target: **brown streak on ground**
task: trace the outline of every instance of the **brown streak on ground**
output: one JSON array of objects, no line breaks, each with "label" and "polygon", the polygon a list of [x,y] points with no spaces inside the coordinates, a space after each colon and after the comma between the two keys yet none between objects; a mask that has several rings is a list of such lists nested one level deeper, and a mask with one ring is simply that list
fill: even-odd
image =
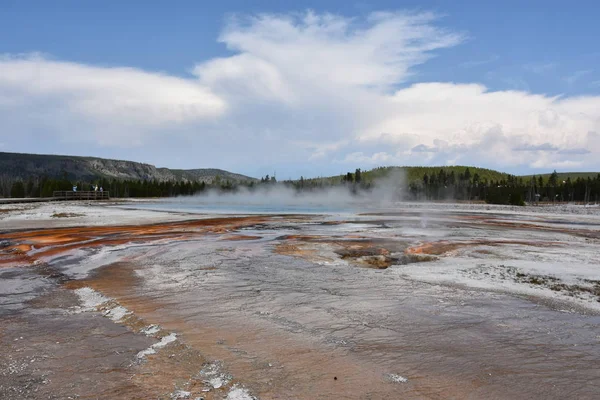
[{"label": "brown streak on ground", "polygon": [[288,235],[283,237],[284,240],[292,241],[293,244],[287,243],[280,243],[274,248],[277,254],[292,256],[315,262],[321,261],[331,262],[335,260],[318,254],[318,248],[313,247],[316,245],[327,246],[344,260],[350,261],[359,266],[380,269],[384,269],[389,267],[396,261],[390,256],[392,251],[397,251],[404,246],[402,242],[385,240],[362,239],[364,238],[354,235],[349,235],[339,238],[334,238],[322,236],[304,235]]},{"label": "brown streak on ground", "polygon": [[254,240],[258,240],[263,238],[259,236],[245,235],[227,235],[229,236],[225,236],[219,240],[230,241],[239,241]]},{"label": "brown streak on ground", "polygon": [[291,240],[310,241],[319,240],[325,238],[327,238],[323,236],[313,235],[286,235],[282,237],[279,239],[284,240]]},{"label": "brown streak on ground", "polygon": [[[175,240],[185,240],[195,236],[213,233],[221,234],[235,231],[241,228],[267,222],[271,218],[263,216],[251,216],[247,217],[226,217],[147,225],[127,226],[111,226],[58,228],[4,233],[0,235],[0,240],[7,240],[12,244],[6,248],[0,249],[0,266],[28,265],[44,257],[51,257],[81,248],[95,248],[103,246],[114,246],[134,242],[145,243],[164,239]],[[243,239],[236,240],[250,240],[251,236],[247,236]],[[35,246],[36,252],[31,253]]]},{"label": "brown streak on ground", "polygon": [[317,262],[330,262],[334,261],[333,259],[319,255],[317,253],[314,248],[304,248],[300,245],[295,245],[282,243],[277,245],[274,250],[275,253],[282,255],[297,257],[308,261]]},{"label": "brown streak on ground", "polygon": [[544,231],[548,232],[561,233],[582,237],[596,239],[600,239],[600,231],[570,228],[559,228],[550,226],[540,225],[534,220],[515,222],[503,220],[499,220],[495,217],[491,216],[461,216],[462,219],[471,219],[476,221],[481,224],[494,227],[515,229],[528,230]]},{"label": "brown streak on ground", "polygon": [[420,244],[421,245],[411,247],[405,250],[405,254],[415,254],[442,255],[465,247],[488,246],[517,245],[539,247],[544,247],[561,246],[562,244],[558,242],[512,241],[500,241],[478,240],[474,240],[472,241],[466,241],[454,242],[446,241],[428,242]]},{"label": "brown streak on ground", "polygon": [[[176,342],[148,357],[148,361],[138,367],[131,379],[133,383],[146,393],[166,393],[176,387],[193,392],[191,398],[202,397],[207,400],[223,399],[229,389],[236,383],[235,379],[223,388],[204,393],[202,389],[206,386],[198,376],[198,372],[206,362],[212,359],[222,360],[234,377],[252,385],[252,392],[260,398],[294,398],[303,399],[326,398],[355,398],[360,391],[369,398],[403,398],[408,399],[428,397],[438,399],[451,397],[460,398],[473,387],[473,383],[463,382],[459,385],[450,377],[439,376],[411,377],[412,385],[397,385],[381,382],[383,371],[373,364],[358,361],[344,349],[331,349],[282,331],[268,321],[231,321],[221,318],[211,321],[203,320],[199,322],[180,313],[182,305],[169,299],[137,291],[140,286],[139,278],[133,273],[144,266],[128,263],[116,263],[101,269],[91,278],[77,285],[88,286],[112,298],[134,313],[133,318],[148,324],[158,324],[169,332],[176,332],[183,342]],[[66,287],[75,288],[74,283],[68,282]],[[130,320],[124,320],[125,325],[131,325]],[[143,325],[137,324],[133,329]]]},{"label": "brown streak on ground", "polygon": [[[176,387],[193,393],[192,398],[202,397],[206,400],[222,399],[229,389],[235,382],[225,385],[220,389],[214,389],[209,392],[201,391],[208,386],[197,376],[204,364],[209,361],[196,349],[185,344],[179,340],[153,354],[146,356],[146,361],[134,367],[135,374],[131,377],[131,382],[146,392],[159,394],[157,398],[164,399],[173,398],[169,395]],[[76,289],[84,287],[89,287],[100,293],[118,301],[112,300],[105,306],[101,306],[98,310],[102,312],[113,307],[118,304],[133,312],[118,322],[134,332],[139,332],[152,323],[163,323],[158,319],[145,320],[147,317],[161,315],[168,301],[162,303],[143,295],[136,294],[134,288],[139,286],[141,279],[135,274],[135,270],[139,267],[129,262],[116,262],[97,270],[93,276],[84,280],[66,282],[63,286],[68,289]],[[177,326],[171,325],[167,331],[161,331],[160,336],[164,336],[173,331],[179,334],[184,330],[182,325]]]}]

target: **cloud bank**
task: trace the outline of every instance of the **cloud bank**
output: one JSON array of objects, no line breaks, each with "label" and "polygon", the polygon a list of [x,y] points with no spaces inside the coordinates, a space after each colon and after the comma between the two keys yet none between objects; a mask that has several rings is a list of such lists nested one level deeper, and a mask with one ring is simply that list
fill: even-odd
[{"label": "cloud bank", "polygon": [[233,55],[201,61],[189,69],[185,78],[127,67],[94,66],[38,55],[6,55],[0,58],[0,139],[4,150],[122,156],[124,147],[135,158],[175,167],[216,166],[253,174],[262,169],[291,170],[293,166],[312,165],[312,171],[325,174],[389,164],[475,164],[493,168],[600,169],[600,96],[554,97],[522,91],[491,91],[479,83],[417,82],[419,66],[446,49],[461,45],[467,35],[441,28],[438,17],[430,13],[373,13],[364,18],[351,18],[309,12],[285,15],[265,14],[230,18],[218,39]]}]

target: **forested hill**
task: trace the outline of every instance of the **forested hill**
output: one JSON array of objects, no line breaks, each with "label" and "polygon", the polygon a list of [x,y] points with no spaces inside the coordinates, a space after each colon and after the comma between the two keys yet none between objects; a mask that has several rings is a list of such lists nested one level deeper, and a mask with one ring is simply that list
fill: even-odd
[{"label": "forested hill", "polygon": [[158,168],[153,165],[129,161],[116,160],[88,157],[10,153],[0,152],[0,196],[8,196],[14,183],[31,181],[35,184],[44,179],[65,181],[64,186],[68,186],[72,183],[88,183],[104,181],[132,181],[176,182],[180,184],[208,184],[218,181],[234,184],[254,182],[258,180],[250,177],[218,169],[202,169],[182,170],[163,168]]},{"label": "forested hill", "polygon": [[[439,176],[441,171],[452,180],[461,180],[461,174],[466,180],[471,180],[475,177],[477,182],[497,182],[506,181],[513,178],[529,182],[532,177],[538,178],[541,176],[544,180],[548,180],[551,176],[553,172],[537,175],[519,175],[515,176],[502,172],[494,170],[470,166],[404,166],[400,167],[396,166],[387,166],[361,171],[361,177],[363,182],[368,183],[372,183],[381,179],[392,178],[396,180],[403,180],[406,185],[421,183],[426,175],[430,178]],[[568,180],[574,181],[578,179],[597,178],[599,172],[560,172],[556,174],[560,182]],[[317,181],[337,183],[341,180],[347,180],[348,174],[320,178],[306,179],[305,182]],[[350,173],[354,176],[356,170]],[[467,177],[463,176],[467,173]],[[454,179],[450,178],[454,175]]]},{"label": "forested hill", "polygon": [[58,179],[66,178],[73,181],[90,181],[98,179],[147,180],[159,181],[212,182],[217,176],[222,180],[228,180],[234,182],[257,181],[253,178],[219,169],[201,169],[183,170],[163,168],[158,168],[153,165],[129,161],[116,160],[88,157],[10,153],[0,152],[0,174],[5,177],[26,180],[30,178],[36,179],[43,177]]},{"label": "forested hill", "polygon": [[[458,181],[461,174],[464,174],[468,169],[469,179],[476,175],[479,181],[502,181],[508,178],[509,174],[493,170],[483,168],[462,166],[434,166],[430,167],[412,166],[404,166],[402,167],[391,166],[387,167],[381,167],[370,170],[361,171],[361,180],[365,183],[372,183],[379,180],[390,178],[396,180],[401,180],[406,184],[413,184],[422,182],[425,175],[429,177],[438,175],[442,170],[448,176],[454,175]],[[338,175],[334,176],[321,178],[307,179],[306,182],[316,181],[320,181],[324,183],[337,183],[341,180],[346,180],[350,175]]]},{"label": "forested hill", "polygon": [[460,166],[440,166],[438,167],[382,167],[366,171],[356,170],[342,175],[320,178],[306,179],[302,178],[297,181],[288,181],[287,184],[302,190],[311,190],[330,186],[345,185],[355,192],[362,190],[370,190],[374,187],[383,187],[394,188],[397,198],[408,200],[484,200],[489,203],[523,205],[525,201],[530,202],[546,201],[557,202],[600,202],[600,173],[564,173],[560,174],[555,171],[549,174],[522,176],[517,176],[483,168]]},{"label": "forested hill", "polygon": [[260,180],[218,169],[176,170],[135,162],[86,157],[0,153],[0,197],[49,197],[55,191],[71,190],[74,185],[84,190],[95,184],[110,192],[111,197],[163,197],[200,194],[206,190],[229,191],[267,189],[278,186],[291,188],[299,192],[326,190],[333,187],[345,187],[353,194],[386,188],[399,200],[484,200],[491,203],[508,204],[523,204],[527,202],[549,201],[556,202],[600,202],[600,173],[556,173],[533,176],[518,176],[483,168],[460,166],[416,167],[382,167],[364,171],[358,170],[335,176],[277,182],[277,178],[266,176]]},{"label": "forested hill", "polygon": [[414,183],[422,181],[425,175],[430,176],[438,174],[442,169],[448,176],[453,175],[459,180],[460,175],[466,173],[470,175],[467,178],[468,180],[477,174],[478,181],[499,181],[506,180],[510,174],[484,168],[461,166],[448,166],[438,167],[434,166],[432,167],[382,167],[363,172],[363,177],[368,180],[377,180],[395,173],[401,170],[401,175],[405,180],[407,184]]}]

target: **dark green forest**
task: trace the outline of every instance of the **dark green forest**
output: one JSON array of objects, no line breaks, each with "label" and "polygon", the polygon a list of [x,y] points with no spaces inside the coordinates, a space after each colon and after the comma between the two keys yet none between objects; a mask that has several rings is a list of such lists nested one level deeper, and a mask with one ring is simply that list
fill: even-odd
[{"label": "dark green forest", "polygon": [[[184,195],[193,195],[202,192],[208,187],[204,182],[187,182],[183,181],[179,182],[166,181],[162,182],[154,181],[132,180],[112,180],[102,179],[91,182],[74,182],[66,178],[60,179],[41,178],[40,180],[30,179],[26,181],[16,181],[13,183],[8,197],[20,198],[27,197],[51,197],[54,191],[71,191],[75,184],[79,191],[86,191],[94,190],[93,186],[97,185],[105,191],[109,191],[111,197],[121,198],[136,197],[170,197]],[[224,191],[231,185],[227,182],[223,182],[222,186]]]},{"label": "dark green forest", "polygon": [[285,181],[286,184],[298,190],[312,190],[346,184],[354,193],[371,190],[375,187],[387,186],[393,189],[399,200],[434,201],[452,200],[459,201],[484,201],[491,204],[501,204],[522,205],[526,203],[547,202],[597,202],[600,198],[600,174],[579,174],[574,180],[567,174],[558,174],[555,170],[552,174],[521,177],[480,168],[454,167],[385,167],[367,171],[356,170],[336,177],[308,179],[301,178],[297,181]]},{"label": "dark green forest", "polygon": [[38,179],[18,180],[12,183],[9,193],[3,193],[3,197],[51,197],[54,191],[70,191],[75,184],[79,191],[92,190],[95,184],[109,192],[112,198],[145,197],[167,197],[197,195],[211,189],[223,192],[234,192],[242,189],[249,190],[267,189],[275,187],[286,187],[299,192],[306,192],[324,190],[334,187],[346,188],[353,194],[367,193],[377,188],[390,188],[399,200],[436,201],[483,201],[494,204],[524,205],[525,203],[546,202],[597,202],[600,198],[600,174],[577,174],[574,180],[569,175],[554,173],[543,175],[521,177],[473,167],[385,167],[366,171],[357,170],[341,175],[332,177],[292,180],[278,182],[275,177],[265,176],[259,181],[235,182],[217,177],[211,182],[100,179],[88,182],[72,181],[65,176],[61,179],[42,178]]}]

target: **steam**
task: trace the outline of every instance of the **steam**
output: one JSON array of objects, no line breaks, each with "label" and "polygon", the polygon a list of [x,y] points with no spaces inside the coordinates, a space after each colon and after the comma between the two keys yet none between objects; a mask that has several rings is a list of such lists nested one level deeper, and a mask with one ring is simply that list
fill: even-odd
[{"label": "steam", "polygon": [[405,171],[402,169],[394,169],[384,177],[374,182],[374,186],[370,193],[370,197],[372,201],[380,206],[388,206],[398,202],[406,200],[408,196]]},{"label": "steam", "polygon": [[312,208],[317,209],[344,209],[353,210],[361,208],[378,208],[390,206],[404,199],[406,195],[405,176],[403,171],[398,170],[375,182],[368,188],[364,188],[359,184],[353,184],[298,190],[282,183],[261,185],[250,189],[242,187],[233,192],[224,192],[213,190],[191,197],[179,197],[178,201],[184,205],[195,206],[221,206],[233,208],[256,207],[267,209],[295,208],[300,209]]}]

